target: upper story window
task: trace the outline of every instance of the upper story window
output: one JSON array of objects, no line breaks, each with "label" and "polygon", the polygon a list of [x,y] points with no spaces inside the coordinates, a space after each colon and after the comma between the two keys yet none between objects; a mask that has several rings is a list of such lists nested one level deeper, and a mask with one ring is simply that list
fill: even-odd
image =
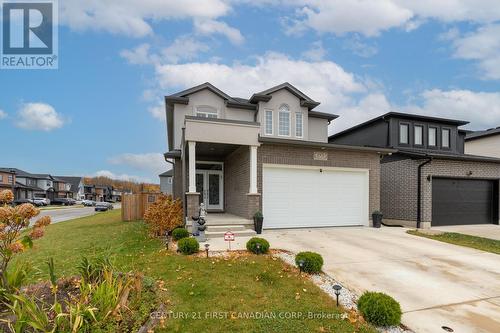
[{"label": "upper story window", "polygon": [[218,113],[216,108],[209,106],[197,106],[196,109],[196,116],[200,117],[209,118],[218,118]]},{"label": "upper story window", "polygon": [[417,145],[423,145],[423,126],[419,125],[416,125],[414,128],[414,144]]},{"label": "upper story window", "polygon": [[265,134],[268,135],[273,135],[273,111],[271,110],[266,110],[265,113]]},{"label": "upper story window", "polygon": [[10,175],[8,177],[8,182],[11,183],[13,182],[13,177],[14,176]]},{"label": "upper story window", "polygon": [[0,182],[3,182],[3,175],[0,174]]},{"label": "upper story window", "polygon": [[281,136],[290,136],[290,111],[288,105],[284,104],[279,109],[279,133],[277,133]]},{"label": "upper story window", "polygon": [[303,115],[301,112],[297,112],[295,118],[295,133],[296,137],[302,138],[303,136]]},{"label": "upper story window", "polygon": [[434,147],[437,145],[437,128],[433,127],[429,127],[428,132],[428,145]]},{"label": "upper story window", "polygon": [[402,144],[409,144],[409,125],[407,124],[400,124],[399,127],[399,143]]},{"label": "upper story window", "polygon": [[443,149],[444,148],[449,148],[450,146],[450,130],[448,129],[442,129],[442,141],[441,141]]}]

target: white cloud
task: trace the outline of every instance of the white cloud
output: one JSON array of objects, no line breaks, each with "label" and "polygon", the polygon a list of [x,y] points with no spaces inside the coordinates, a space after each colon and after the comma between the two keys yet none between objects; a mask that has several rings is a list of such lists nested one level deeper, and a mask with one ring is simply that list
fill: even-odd
[{"label": "white cloud", "polygon": [[8,114],[7,116],[7,113],[0,109],[0,120],[7,118]]},{"label": "white cloud", "polygon": [[327,53],[327,52],[324,48],[321,40],[312,43],[308,50],[303,52],[302,55],[304,58],[313,61],[319,61],[323,60]]},{"label": "white cloud", "polygon": [[500,19],[500,7],[497,0],[449,0],[445,1],[425,0],[380,0],[376,1],[356,0],[295,0],[286,2],[277,2],[281,5],[287,4],[297,9],[295,17],[287,19],[289,33],[303,32],[307,29],[313,29],[322,33],[333,33],[337,35],[341,35],[351,32],[356,32],[368,36],[377,36],[382,32],[394,28],[402,28],[407,31],[411,31],[417,28],[428,19],[433,19],[448,23],[468,21],[483,24],[495,22]]},{"label": "white cloud", "polygon": [[185,0],[181,1],[175,0],[104,0],[65,0],[60,2],[60,22],[74,30],[81,31],[89,30],[102,31],[134,37],[143,37],[152,33],[153,29],[151,25],[152,21],[193,18],[212,19],[223,16],[229,12],[231,8],[225,0]]},{"label": "white cloud", "polygon": [[353,37],[346,40],[343,45],[343,48],[349,50],[353,53],[361,57],[367,58],[373,56],[378,53],[378,51],[377,47],[361,41],[360,37],[357,34],[353,36]]},{"label": "white cloud", "polygon": [[153,64],[157,62],[158,60],[155,55],[150,54],[151,45],[146,43],[138,46],[133,49],[129,50],[123,50],[120,52],[120,56],[125,59],[131,64],[136,65],[142,65]]},{"label": "white cloud", "polygon": [[155,174],[159,174],[165,171],[169,165],[165,160],[163,155],[160,153],[148,153],[140,154],[127,153],[111,157],[108,161],[109,163],[115,165],[123,165],[142,171],[146,171]]},{"label": "white cloud", "polygon": [[441,117],[470,121],[472,123],[467,127],[475,129],[483,129],[500,126],[500,92],[475,92],[468,90],[451,90],[445,91],[437,89],[423,91],[420,96],[420,106],[414,105],[407,106],[402,108],[404,111]]},{"label": "white cloud", "polygon": [[130,181],[137,182],[152,183],[156,183],[159,181],[153,182],[151,178],[132,175],[126,174],[118,174],[108,170],[100,170],[96,172],[93,174],[87,176],[90,177],[105,177],[117,180]]},{"label": "white cloud", "polygon": [[163,49],[161,53],[166,62],[171,63],[176,63],[182,60],[191,60],[196,58],[201,53],[208,51],[209,49],[208,45],[188,36],[183,36],[178,38],[169,46]]},{"label": "white cloud", "polygon": [[226,23],[210,19],[196,19],[195,22],[195,31],[199,34],[204,35],[221,34],[228,38],[231,43],[238,45],[244,43],[244,38],[238,29],[230,26]]},{"label": "white cloud", "polygon": [[478,66],[484,79],[500,80],[500,24],[496,24],[482,27],[472,33],[462,37],[452,36],[454,49],[454,56],[458,58],[478,61]]},{"label": "white cloud", "polygon": [[64,123],[63,117],[58,113],[56,111],[51,105],[43,103],[24,103],[18,112],[18,118],[16,122],[16,125],[21,128],[31,130],[35,130],[50,131],[62,127]]}]

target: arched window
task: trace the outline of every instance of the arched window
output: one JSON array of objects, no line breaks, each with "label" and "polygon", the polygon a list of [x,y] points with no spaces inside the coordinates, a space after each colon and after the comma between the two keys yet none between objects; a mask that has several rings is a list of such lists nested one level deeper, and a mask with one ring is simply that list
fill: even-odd
[{"label": "arched window", "polygon": [[200,117],[209,118],[218,118],[218,114],[217,109],[211,106],[197,106],[196,109],[196,116]]},{"label": "arched window", "polygon": [[290,110],[288,105],[284,104],[282,104],[279,109],[279,126],[278,135],[283,136],[290,136]]}]

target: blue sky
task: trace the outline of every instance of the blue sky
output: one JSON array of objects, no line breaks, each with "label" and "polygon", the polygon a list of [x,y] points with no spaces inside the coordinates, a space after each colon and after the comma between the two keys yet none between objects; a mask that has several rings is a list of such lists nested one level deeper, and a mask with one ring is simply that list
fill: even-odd
[{"label": "blue sky", "polygon": [[391,110],[425,114],[469,120],[471,130],[500,126],[500,8],[494,0],[415,1],[393,0],[378,1],[346,0],[326,1],[314,0],[271,1],[219,0],[196,1],[148,0],[113,0],[103,1],[61,0],[59,6],[59,70],[0,70],[0,135],[4,146],[0,164],[38,172],[66,175],[105,175],[158,182],[157,174],[168,168],[161,155],[167,148],[163,96],[206,81],[237,97],[248,97],[253,93],[287,81],[322,103],[317,110],[342,115],[330,129],[331,133]]}]

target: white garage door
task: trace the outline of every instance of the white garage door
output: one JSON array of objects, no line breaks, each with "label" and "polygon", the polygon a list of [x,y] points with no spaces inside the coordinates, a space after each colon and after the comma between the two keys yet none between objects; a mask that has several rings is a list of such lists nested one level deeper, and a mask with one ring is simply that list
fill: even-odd
[{"label": "white garage door", "polygon": [[332,168],[280,166],[272,165],[264,165],[263,172],[263,202],[264,228],[287,228],[368,225],[368,171],[360,169],[348,169]]}]

